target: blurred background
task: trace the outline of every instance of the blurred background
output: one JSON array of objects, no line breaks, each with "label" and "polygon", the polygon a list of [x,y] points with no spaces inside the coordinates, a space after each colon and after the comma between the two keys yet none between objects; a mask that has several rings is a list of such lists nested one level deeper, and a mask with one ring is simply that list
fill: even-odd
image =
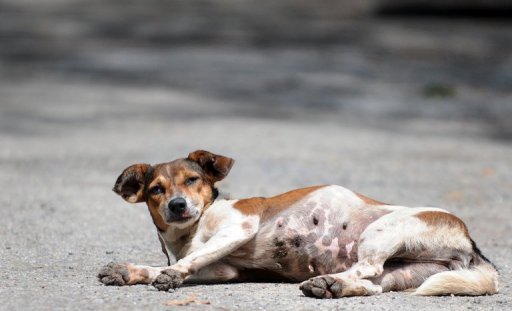
[{"label": "blurred background", "polygon": [[[251,117],[293,119],[302,118],[329,119],[354,126],[375,127],[391,130],[403,130],[406,121],[409,131],[459,135],[468,134],[506,140],[512,138],[511,106],[512,76],[512,3],[508,0],[357,0],[278,0],[147,0],[0,0],[0,65],[3,84],[20,80],[33,82],[93,84],[129,87],[153,87],[203,98],[202,103],[219,106],[215,113]],[[7,116],[11,111],[4,108],[9,102],[3,95],[1,129],[10,130],[19,127],[29,130],[26,123]],[[183,104],[178,110],[164,107],[156,115],[174,118],[204,114]],[[82,109],[106,109],[97,102],[85,103],[103,107]],[[136,104],[144,105],[146,100],[141,98]],[[34,122],[45,121],[35,115]],[[66,103],[66,109],[75,104]]]},{"label": "blurred background", "polygon": [[[164,294],[133,288],[101,288],[95,277],[98,268],[110,261],[129,261],[159,265],[166,263],[145,206],[131,207],[110,191],[117,176],[126,167],[136,162],[159,163],[185,156],[196,148],[234,157],[237,162],[221,189],[235,197],[270,195],[314,184],[336,183],[388,203],[443,206],[464,218],[479,246],[503,270],[502,294],[484,298],[497,309],[512,304],[509,259],[510,239],[500,239],[512,230],[512,1],[506,0],[53,0],[0,0],[0,190],[0,244],[0,295],[5,295],[5,308],[37,309],[59,305],[69,308],[129,308],[136,304],[157,309],[165,299]],[[268,308],[269,302],[279,309],[316,308],[318,302],[301,298],[295,285],[264,288],[234,284],[228,288],[238,292],[236,300],[225,292],[225,285],[184,289],[175,295],[202,292],[216,306],[227,308]],[[420,305],[438,309],[466,309],[480,300],[466,297],[458,300],[421,300]],[[363,308],[358,298],[343,303],[348,308]],[[392,304],[393,293],[376,302]],[[404,305],[414,306],[418,301],[411,297]],[[335,302],[322,302],[324,307],[335,306]]]}]

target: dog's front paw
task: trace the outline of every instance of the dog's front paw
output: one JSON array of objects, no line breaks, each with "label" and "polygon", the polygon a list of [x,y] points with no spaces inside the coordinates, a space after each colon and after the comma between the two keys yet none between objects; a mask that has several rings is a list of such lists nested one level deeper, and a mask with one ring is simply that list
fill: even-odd
[{"label": "dog's front paw", "polygon": [[177,271],[172,269],[168,269],[163,271],[162,271],[160,275],[153,281],[152,285],[156,288],[161,291],[167,291],[175,289],[180,286],[183,282],[183,278],[180,272]]},{"label": "dog's front paw", "polygon": [[102,268],[98,274],[98,278],[102,283],[106,285],[121,286],[126,285],[129,280],[130,274],[126,264],[119,264],[112,262]]}]

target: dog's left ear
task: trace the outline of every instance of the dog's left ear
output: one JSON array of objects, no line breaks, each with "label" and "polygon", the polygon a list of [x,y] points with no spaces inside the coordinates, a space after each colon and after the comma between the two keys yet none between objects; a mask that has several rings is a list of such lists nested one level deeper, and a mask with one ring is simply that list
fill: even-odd
[{"label": "dog's left ear", "polygon": [[228,174],[235,161],[231,158],[219,155],[214,154],[207,151],[202,150],[198,150],[193,152],[188,155],[187,160],[195,162],[199,164],[207,175],[211,178],[212,182],[216,182],[221,180],[225,178]]}]

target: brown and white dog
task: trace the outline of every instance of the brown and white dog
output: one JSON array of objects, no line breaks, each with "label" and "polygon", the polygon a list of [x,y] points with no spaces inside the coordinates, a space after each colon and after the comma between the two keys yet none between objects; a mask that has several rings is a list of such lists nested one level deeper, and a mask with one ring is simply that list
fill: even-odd
[{"label": "brown and white dog", "polygon": [[239,200],[220,199],[215,184],[229,173],[234,161],[230,158],[200,150],[190,153],[187,158],[157,165],[141,164],[133,165],[124,170],[112,189],[130,203],[146,202],[170,266],[160,267],[110,263],[99,272],[99,280],[107,285],[152,284],[160,290],[172,290],[185,282],[219,282],[261,280],[284,280],[302,282],[299,287],[306,296],[325,298],[378,294],[388,291],[412,290],[417,295],[478,295],[498,293],[498,274],[494,266],[481,253],[471,238],[463,221],[445,210],[430,207],[412,208],[381,203],[339,186],[317,186],[295,190],[270,198],[259,197]]}]

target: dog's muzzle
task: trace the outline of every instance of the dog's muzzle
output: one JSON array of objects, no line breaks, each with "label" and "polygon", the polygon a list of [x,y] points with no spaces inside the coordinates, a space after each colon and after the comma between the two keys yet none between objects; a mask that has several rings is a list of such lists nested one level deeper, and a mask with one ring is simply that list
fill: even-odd
[{"label": "dog's muzzle", "polygon": [[181,197],[180,197],[172,199],[168,204],[168,207],[171,214],[171,217],[175,220],[180,220],[190,218],[191,216],[187,207],[187,203],[185,199]]}]

